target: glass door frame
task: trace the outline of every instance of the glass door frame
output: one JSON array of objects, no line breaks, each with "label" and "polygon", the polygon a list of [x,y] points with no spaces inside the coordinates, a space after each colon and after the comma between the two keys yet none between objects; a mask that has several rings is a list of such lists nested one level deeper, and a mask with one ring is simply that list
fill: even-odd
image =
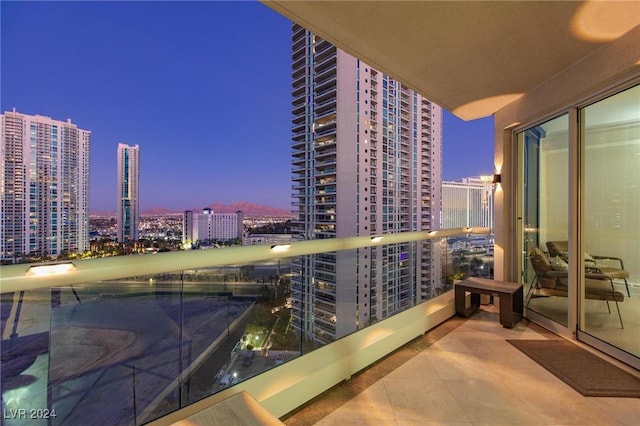
[{"label": "glass door frame", "polygon": [[[536,121],[514,127],[511,133],[512,146],[515,146],[514,153],[516,160],[514,166],[515,185],[514,189],[515,213],[516,211],[514,229],[515,238],[514,245],[519,253],[515,260],[515,270],[522,281],[526,263],[529,259],[523,249],[525,236],[524,225],[524,148],[518,140],[518,134],[534,127],[555,119],[564,115],[568,115],[568,201],[568,223],[569,257],[573,259],[581,259],[576,254],[580,252],[572,243],[579,230],[579,225],[576,220],[578,209],[579,186],[571,184],[577,181],[579,162],[577,150],[579,144],[575,143],[578,133],[578,107],[560,109],[553,112]],[[572,339],[576,339],[578,304],[578,293],[580,274],[580,265],[584,265],[584,260],[570,263],[568,273],[567,316],[567,326],[557,322],[535,311],[524,306],[524,316],[530,320],[559,335]]]},{"label": "glass door frame", "polygon": [[585,136],[582,131],[584,122],[584,108],[625,91],[640,84],[640,77],[634,77],[625,82],[619,83],[588,98],[572,109],[575,116],[575,126],[576,134],[572,136],[577,148],[578,185],[579,191],[577,204],[579,208],[576,214],[578,221],[578,226],[575,230],[578,251],[580,262],[580,269],[576,271],[579,291],[575,305],[577,309],[574,315],[575,320],[574,334],[576,339],[640,371],[640,356],[633,355],[605,341],[595,337],[580,329],[580,324],[586,324],[585,311],[580,305],[584,298],[585,279],[584,275],[585,261],[583,253],[586,253],[585,232],[581,231],[585,222],[585,196],[586,192],[585,183],[586,145]]}]

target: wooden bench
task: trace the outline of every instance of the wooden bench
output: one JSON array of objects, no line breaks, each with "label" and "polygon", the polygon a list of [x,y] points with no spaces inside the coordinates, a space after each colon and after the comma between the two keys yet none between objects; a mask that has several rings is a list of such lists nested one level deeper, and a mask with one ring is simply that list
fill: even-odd
[{"label": "wooden bench", "polygon": [[[523,287],[521,284],[474,277],[470,277],[460,282],[455,284],[455,306],[456,314],[460,316],[467,317],[477,310],[480,305],[480,295],[485,294],[499,297],[499,313],[500,323],[506,328],[511,328],[517,324],[522,318],[523,312]],[[466,309],[466,292],[471,292],[471,306]]]}]

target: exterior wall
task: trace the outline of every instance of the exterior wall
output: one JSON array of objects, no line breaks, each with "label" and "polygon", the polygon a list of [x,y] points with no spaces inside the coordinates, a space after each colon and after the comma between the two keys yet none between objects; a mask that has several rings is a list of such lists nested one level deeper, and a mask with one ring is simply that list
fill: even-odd
[{"label": "exterior wall", "polygon": [[19,113],[14,110],[2,115],[2,206],[0,258],[10,261],[18,261],[28,254],[41,257],[55,257],[64,252],[81,252],[88,249],[89,171],[90,131],[79,129],[69,119],[65,122],[38,115],[33,116]]},{"label": "exterior wall", "polygon": [[137,241],[139,237],[139,190],[140,168],[140,151],[138,145],[130,146],[125,144],[119,143],[117,148],[118,198],[118,212],[117,221],[118,223],[117,236],[119,242],[132,241]]},{"label": "exterior wall", "polygon": [[183,233],[183,243],[212,240],[230,240],[238,238],[242,238],[242,225],[243,215],[241,211],[234,213],[214,213],[212,209],[207,208],[200,214],[195,214],[190,211],[184,212]]},{"label": "exterior wall", "polygon": [[[423,115],[420,130],[422,141],[420,148],[421,152],[421,162],[423,176],[420,191],[422,229],[436,229],[440,227],[441,208],[442,156],[443,112],[442,107],[422,97],[420,109]],[[441,251],[438,244],[434,239],[420,243],[423,245],[421,269],[423,273],[422,280],[422,300],[427,300],[442,292],[442,266]],[[429,275],[424,276],[429,267],[431,271]],[[426,143],[429,139],[432,143]]]},{"label": "exterior wall", "polygon": [[[293,99],[292,140],[293,197],[298,216],[292,223],[295,239],[316,239],[436,229],[439,221],[440,146],[442,113],[440,108],[404,86],[294,24],[292,48],[292,95]],[[439,263],[436,268],[431,241],[406,243],[317,255],[293,260],[292,296],[293,300],[293,327],[320,343],[328,343],[431,297],[440,280]]]},{"label": "exterior wall", "polygon": [[[359,219],[363,217],[364,195],[359,193],[359,188],[364,188],[365,184],[358,170],[364,165],[359,163],[359,112],[356,107],[358,103],[358,89],[361,69],[359,61],[337,48],[337,70],[336,74],[337,96],[337,149],[335,156],[337,173],[336,198],[335,233],[332,237],[346,237],[356,235],[365,235],[370,233],[364,230],[365,225]],[[361,255],[357,250],[335,252],[336,260],[334,266],[329,262],[324,263],[328,267],[335,267],[335,274],[331,284],[335,286],[334,292],[335,300],[335,322],[330,318],[317,318],[315,326],[320,327],[325,324],[334,327],[335,331],[325,338],[325,343],[339,336],[344,336],[357,330],[358,324],[365,321],[365,297],[358,297],[358,287],[364,273],[358,274],[358,266]]]}]

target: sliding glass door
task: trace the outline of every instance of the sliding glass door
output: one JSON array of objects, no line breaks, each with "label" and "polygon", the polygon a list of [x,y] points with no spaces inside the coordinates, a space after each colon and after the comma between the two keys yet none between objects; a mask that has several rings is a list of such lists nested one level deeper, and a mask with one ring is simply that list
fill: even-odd
[{"label": "sliding glass door", "polygon": [[583,180],[582,232],[585,257],[584,291],[581,291],[579,329],[585,333],[636,357],[640,356],[640,291],[637,285],[640,281],[640,86],[636,86],[580,109],[580,133],[582,146]]},{"label": "sliding glass door", "polygon": [[525,304],[528,316],[567,336],[576,335],[580,339],[634,366],[640,366],[640,223],[640,84],[580,107],[567,108],[566,113],[543,123],[517,132],[518,188],[518,219],[521,280],[526,289]]}]

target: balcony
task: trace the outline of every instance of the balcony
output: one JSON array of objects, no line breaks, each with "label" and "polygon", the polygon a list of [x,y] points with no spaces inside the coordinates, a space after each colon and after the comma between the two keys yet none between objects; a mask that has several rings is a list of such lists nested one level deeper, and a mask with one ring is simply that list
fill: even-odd
[{"label": "balcony", "polygon": [[316,161],[334,161],[335,163],[336,150],[336,146],[334,145],[331,145],[323,147],[325,149],[316,149],[315,156]]},{"label": "balcony", "polygon": [[316,54],[319,54],[332,47],[334,47],[328,41],[324,40],[319,40],[321,41],[316,41],[315,45],[314,50]]},{"label": "balcony", "polygon": [[[302,83],[306,77],[306,67],[302,66],[299,68],[297,68],[293,70],[291,75],[293,80],[292,85],[293,88],[297,88],[301,86]],[[304,64],[304,61],[300,63]]]},{"label": "balcony", "polygon": [[296,80],[296,85],[292,85],[293,90],[292,91],[292,106],[298,106],[305,103],[305,92],[306,86],[305,84],[306,80],[304,76]]},{"label": "balcony", "polygon": [[332,60],[337,56],[337,52],[335,47],[333,46],[330,48],[324,49],[319,52],[316,52],[315,56],[315,60],[316,66],[321,65],[326,61],[330,59]]},{"label": "balcony", "polygon": [[[409,370],[398,368],[388,376],[384,383],[386,396],[384,400],[375,399],[382,393],[375,385],[370,393],[362,394],[345,408],[335,419],[328,418],[327,422],[343,424],[345,418],[353,418],[353,408],[365,406],[361,415],[379,421],[397,422],[401,420],[424,422],[490,423],[495,421],[497,416],[506,423],[520,423],[524,421],[538,424],[595,423],[609,424],[614,422],[632,424],[637,420],[637,401],[610,397],[604,402],[591,398],[578,397],[562,384],[525,358],[519,356],[503,343],[507,338],[516,339],[526,335],[537,339],[553,337],[532,326],[523,324],[508,334],[501,328],[494,326],[495,321],[492,313],[483,313],[467,321],[449,318],[446,309],[450,305],[446,291],[428,305],[443,316],[434,323],[427,324],[418,334],[445,321],[442,325],[418,341],[419,345],[430,346],[408,362]],[[125,398],[127,404],[124,411],[132,414],[123,421],[130,423],[144,422],[151,418],[148,407],[153,405],[147,400],[137,402],[135,388],[139,385],[149,389],[149,377],[155,377],[170,384],[161,387],[163,391],[168,388],[176,389],[163,397],[164,407],[169,406],[169,411],[189,401],[194,395],[183,394],[183,383],[175,383],[168,378],[168,374],[178,372],[182,375],[185,370],[175,366],[186,359],[193,362],[193,344],[185,349],[183,330],[193,331],[193,337],[199,334],[181,323],[184,302],[199,291],[190,292],[188,287],[186,293],[183,280],[186,272],[182,269],[177,273],[178,268],[207,269],[217,266],[224,267],[233,263],[215,264],[222,258],[229,262],[236,262],[257,256],[258,250],[237,252],[232,249],[215,252],[216,256],[196,254],[192,256],[159,257],[151,261],[142,256],[125,265],[114,262],[97,262],[98,267],[89,274],[82,267],[85,263],[78,263],[67,280],[49,274],[43,279],[32,275],[24,279],[25,270],[18,271],[11,267],[2,270],[3,296],[2,302],[13,304],[8,317],[3,319],[3,348],[15,349],[13,338],[35,336],[30,343],[36,342],[37,351],[51,350],[48,363],[38,359],[43,353],[29,353],[26,361],[16,353],[11,354],[19,361],[10,368],[19,369],[36,354],[37,370],[45,364],[51,369],[51,361],[65,360],[58,351],[54,356],[55,345],[62,341],[64,328],[78,312],[82,313],[82,305],[110,298],[118,299],[123,287],[128,287],[124,277],[146,277],[152,274],[161,273],[176,281],[167,286],[154,287],[153,278],[149,278],[149,287],[154,290],[147,290],[147,281],[140,280],[139,286],[133,286],[137,297],[152,291],[156,299],[145,299],[148,305],[160,305],[154,320],[159,319],[173,332],[179,331],[180,339],[167,339],[179,355],[175,360],[163,351],[167,347],[159,345],[152,357],[161,362],[161,368],[150,369],[144,364],[150,357],[145,354],[128,359],[110,357],[109,362],[122,370],[103,374],[102,365],[71,365],[82,370],[79,376],[56,366],[54,361],[52,373],[47,374],[44,392],[22,396],[28,401],[36,401],[39,407],[48,406],[49,402],[66,398],[64,405],[68,415],[64,418],[74,420],[71,416],[81,412],[76,419],[81,422],[89,417],[96,422],[100,422],[99,412],[91,410],[84,411],[82,405],[90,398],[84,398],[83,391],[90,392],[103,386],[110,386],[112,377],[123,378],[132,386],[124,385],[109,394]],[[620,49],[612,49],[608,42],[617,43],[616,37],[623,37],[624,31],[619,32],[620,36],[613,35],[609,40],[590,43],[585,43],[584,38],[575,37],[575,42],[584,45],[592,44],[595,54],[586,48],[574,49],[567,36],[568,52],[574,55],[566,61],[547,61],[557,68],[539,69],[545,61],[533,61],[519,56],[523,52],[531,52],[534,56],[548,46],[556,57],[563,57],[562,52],[557,51],[562,45],[553,43],[559,31],[565,31],[568,26],[552,31],[536,32],[535,40],[519,39],[519,43],[514,43],[516,51],[505,52],[501,55],[512,64],[522,64],[526,67],[524,72],[514,72],[512,67],[505,67],[488,52],[470,44],[471,51],[476,50],[478,56],[458,55],[474,62],[478,58],[478,67],[487,71],[479,74],[473,70],[458,73],[459,85],[442,84],[450,79],[450,67],[431,67],[449,74],[442,79],[429,73],[413,73],[415,77],[423,74],[424,81],[412,81],[416,88],[424,88],[423,93],[430,93],[429,87],[442,86],[441,98],[452,108],[458,108],[457,113],[468,118],[497,113],[498,128],[505,129],[512,125],[516,126],[520,117],[513,117],[500,109],[517,99],[519,104],[509,106],[511,110],[521,109],[526,110],[528,120],[539,119],[540,111],[531,108],[539,99],[545,116],[552,105],[572,105],[577,102],[575,93],[584,94],[584,86],[576,87],[586,81],[590,82],[590,90],[605,91],[604,81],[608,90],[624,78],[637,78],[637,54],[618,55]],[[298,387],[291,386],[292,382],[301,377],[301,368],[310,364],[317,370],[318,365],[338,367],[339,362],[329,358],[337,354],[333,347],[326,346],[317,352],[310,352],[277,369],[267,371],[261,375],[219,392],[210,400],[198,405],[198,409],[230,395],[240,389],[248,389],[261,398],[261,402],[282,416],[314,397],[309,393],[332,386],[325,377],[314,376],[312,371]],[[406,316],[400,315],[374,325],[372,330],[377,343],[382,340],[381,335],[389,340],[391,346],[397,347],[397,340],[407,329],[402,326],[417,321],[406,321],[413,312],[407,312]],[[511,236],[502,223],[498,232],[504,259],[500,259],[501,263],[511,265],[522,254],[518,247],[512,247],[509,242]],[[337,373],[340,382],[343,378],[350,378],[349,385],[353,382],[356,373],[371,364],[371,359],[361,360],[361,352],[356,355],[348,351],[348,365],[353,362],[354,368]],[[219,291],[220,300],[207,300],[206,310],[220,302],[219,306],[226,306],[226,313],[223,318],[234,322],[238,319],[231,314],[229,308],[240,308],[232,304],[226,291]],[[358,33],[355,26],[347,26],[351,40],[373,47],[386,44],[375,42],[376,34],[363,35]],[[572,2],[561,2],[562,13],[552,17],[562,22],[564,15],[574,19]],[[518,90],[503,90],[499,83],[503,80],[511,82],[519,76],[530,79],[517,85]],[[397,74],[401,76],[403,67],[410,67],[406,63],[393,57],[393,52],[384,52],[390,63],[381,63],[383,67],[396,63],[400,70]],[[509,186],[505,185],[504,192],[496,203],[511,206],[515,195],[509,193]],[[406,40],[406,45],[429,49],[430,44],[421,42],[421,31],[416,31],[418,38]],[[495,23],[515,21],[502,15],[500,9],[481,12],[495,17]],[[500,166],[505,166],[507,177],[514,177],[508,168],[510,164],[517,164],[514,158],[497,157]],[[27,378],[26,386],[42,386],[43,378],[30,371],[27,375],[34,379]],[[491,63],[482,62],[483,57],[495,62],[495,66],[513,74],[502,78],[492,70]],[[292,313],[292,322],[295,328],[302,329],[307,325],[303,316]],[[126,327],[118,336],[120,342],[133,342],[139,345]],[[427,52],[411,56],[423,59],[429,63],[438,63],[439,56],[432,57]],[[460,22],[473,22],[474,5],[467,9],[471,19],[459,11]],[[104,279],[125,281],[104,289],[97,280],[104,281]],[[168,424],[172,421],[187,417],[184,413],[164,420],[160,419],[158,424]],[[345,339],[346,344],[343,349],[363,338],[355,333],[352,339]],[[77,341],[64,339],[65,344],[57,346],[67,350]],[[502,149],[504,143],[500,138],[496,144],[499,153],[510,152]],[[407,388],[418,398],[415,402],[406,398]],[[623,41],[638,47],[637,39],[626,37]],[[300,36],[304,30],[300,27],[294,26],[295,31],[294,38]],[[85,333],[80,336],[89,339],[101,337],[96,334]],[[66,388],[60,392],[60,385],[79,386],[79,390]],[[339,29],[334,27],[334,38],[343,39]],[[623,61],[633,60],[634,74],[629,73],[630,66]],[[575,62],[588,69],[586,73],[575,67],[571,68]],[[545,18],[543,9],[538,20],[542,22],[554,22]],[[273,253],[269,253],[258,259],[265,261],[273,257]],[[44,288],[49,297],[38,294],[38,288]],[[464,35],[473,35],[473,27],[464,30]],[[522,2],[528,4],[522,7],[535,8],[535,2]],[[640,296],[635,292],[628,303],[632,303]],[[487,77],[489,84],[484,84],[476,79]],[[605,69],[614,70],[617,75],[607,75]],[[478,7],[500,7],[495,5],[478,4]],[[566,98],[558,99],[553,93],[561,93]],[[104,338],[103,344],[115,341],[111,338]],[[509,8],[509,13],[518,12],[517,7]],[[37,303],[40,296],[44,297],[45,303]],[[514,25],[508,25],[508,32],[514,31]],[[455,93],[446,93],[446,87],[450,87]],[[110,312],[104,318],[110,319],[115,316]],[[426,17],[440,15],[432,13],[424,13]],[[571,80],[562,81],[563,76],[569,75]],[[495,96],[514,93],[514,97]],[[524,17],[539,15],[525,12]],[[366,25],[378,33],[375,25]],[[543,48],[535,48],[536,39]],[[584,231],[577,227],[573,235]],[[77,275],[85,276],[85,280],[77,280]],[[7,365],[3,356],[3,374]],[[544,5],[550,12],[554,12],[553,7]],[[503,361],[502,365],[493,364],[495,360]],[[368,56],[375,59],[376,53],[372,52]],[[49,333],[45,340],[40,333]],[[403,394],[398,396],[397,389],[402,389]],[[474,20],[483,23],[483,31],[488,27],[480,20]],[[164,259],[173,261],[162,265]],[[223,285],[231,286],[225,278]],[[322,333],[317,333],[318,338],[323,340]],[[432,28],[439,28],[437,20]],[[455,27],[443,21],[442,25]],[[466,82],[472,84],[461,89]],[[308,247],[302,244],[293,248]],[[574,7],[582,9],[583,3]],[[362,374],[377,369],[373,367]],[[361,16],[356,16],[355,21],[361,20]],[[147,398],[151,393],[142,392]],[[20,302],[21,309],[14,308]],[[180,295],[175,295],[178,286]],[[404,38],[412,35],[403,33]],[[162,338],[159,343],[167,344]],[[500,25],[489,27],[499,29]],[[91,314],[99,314],[94,309]],[[158,327],[158,322],[154,322],[154,327]],[[231,328],[227,325],[227,335]],[[187,389],[197,389],[195,385]],[[420,6],[412,5],[413,10]],[[380,35],[387,38],[386,32]],[[167,265],[174,267],[172,272]],[[118,350],[112,346],[107,349]],[[618,43],[615,47],[624,47]],[[193,261],[197,257],[200,263]],[[7,382],[3,375],[3,384]],[[502,392],[503,387],[509,392]],[[424,314],[416,317],[422,319]],[[81,383],[85,380],[91,384]],[[164,363],[165,354],[168,360]],[[522,59],[514,62],[514,58]],[[116,319],[128,320],[124,317]],[[24,380],[18,384],[26,384]],[[483,396],[481,401],[477,395]],[[638,34],[637,28],[633,34]],[[539,77],[531,79],[535,75]]]},{"label": "balcony", "polygon": [[321,116],[319,115],[324,114],[328,111],[334,111],[335,113],[336,107],[336,99],[334,98],[330,98],[321,103],[317,103],[315,107],[315,111],[316,115]]},{"label": "balcony", "polygon": [[293,33],[291,38],[292,42],[296,42],[295,41],[300,39],[305,34],[306,30],[305,28],[297,24],[294,24],[292,30]]},{"label": "balcony", "polygon": [[292,54],[291,58],[293,62],[294,61],[300,57],[302,54],[303,56],[305,52],[306,42],[306,37],[300,37],[300,38],[293,42],[292,45],[291,52],[292,50]]},{"label": "balcony", "polygon": [[[315,127],[315,137],[318,138],[324,137],[335,134],[337,131],[336,121],[333,120],[328,122],[320,124]],[[331,116],[329,113],[328,117],[330,118]]]},{"label": "balcony", "polygon": [[326,94],[334,92],[336,89],[336,79],[328,79],[319,84],[315,84],[314,88],[316,100],[316,102],[321,102],[325,100],[324,97]]},{"label": "balcony", "polygon": [[496,309],[490,305],[469,319],[454,317],[422,336],[417,337],[378,363],[329,390],[309,405],[292,414],[281,417],[285,424],[325,425],[332,424],[496,424],[498,418],[505,424],[518,424],[525,420],[531,424],[634,424],[637,411],[637,400],[630,398],[589,398],[581,395],[508,343],[507,339],[557,339],[555,335],[525,321],[512,330],[502,328],[498,322]]},{"label": "balcony", "polygon": [[[271,367],[275,358],[256,356],[251,368],[242,368],[236,363],[246,352],[263,346],[266,333],[249,326],[255,313],[267,306],[256,302],[256,294],[262,285],[249,275],[253,269],[234,265],[241,259],[245,262],[264,262],[280,274],[290,270],[297,284],[304,263],[287,261],[293,256],[317,253],[314,271],[327,282],[340,281],[334,269],[335,250],[345,247],[369,246],[373,241],[367,236],[336,240],[334,228],[321,225],[315,230],[318,241],[303,241],[284,246],[284,254],[269,246],[253,246],[86,260],[67,261],[70,273],[47,272],[44,278],[34,272],[43,265],[21,265],[3,266],[3,330],[3,382],[17,387],[23,396],[34,404],[44,403],[56,408],[60,417],[71,423],[91,412],[91,419],[104,419],[110,416],[104,409],[118,408],[116,417],[109,417],[109,424],[126,424],[150,421],[196,401],[209,394],[212,388],[220,395],[228,394],[226,387],[217,385],[221,376],[235,372],[247,383]],[[272,315],[285,315],[290,309],[293,327],[304,329],[305,316],[299,310],[303,285],[291,284],[291,306],[284,308],[280,305],[268,308]],[[336,301],[333,290],[316,282],[314,297],[321,311],[332,312]],[[389,244],[433,237],[421,232],[384,236]],[[318,324],[323,342],[335,339],[332,320]],[[296,357],[307,350],[289,348],[290,356]],[[23,382],[18,379],[24,374],[36,377],[34,381]],[[15,395],[5,388],[5,401],[12,401]],[[206,359],[215,370],[203,370]],[[454,235],[461,230],[445,231],[442,235]],[[280,287],[272,283],[276,296]],[[110,395],[108,404],[103,403],[106,394]],[[145,399],[137,399],[136,395],[145,395]],[[93,401],[101,401],[99,405],[91,405]]]},{"label": "balcony", "polygon": [[328,78],[336,78],[337,63],[337,59],[336,55],[333,55],[328,58],[320,63],[317,63],[314,68],[314,76],[316,84],[320,84]]},{"label": "balcony", "polygon": [[[315,177],[320,177],[335,176],[336,172],[336,171],[335,167],[324,167],[322,168],[316,168],[316,172]],[[331,163],[335,164],[335,160],[330,162]]]},{"label": "balcony", "polygon": [[327,149],[335,147],[336,141],[336,139],[332,138],[324,138],[317,140],[314,144],[314,148],[318,150]]},{"label": "balcony", "polygon": [[[316,110],[316,120],[319,121],[334,121],[336,117],[336,108],[325,108],[320,111]],[[318,125],[317,129],[321,127],[322,127],[322,125]]]},{"label": "balcony", "polygon": [[306,126],[306,125],[303,121],[302,123],[298,123],[293,125],[292,129],[292,133],[294,136],[297,135],[305,134],[307,129]]},{"label": "balcony", "polygon": [[301,70],[305,70],[304,66],[305,64],[305,55],[301,55],[297,58],[299,59],[294,60],[292,64],[292,68],[295,72],[291,75],[295,78],[298,76],[295,74]]}]

